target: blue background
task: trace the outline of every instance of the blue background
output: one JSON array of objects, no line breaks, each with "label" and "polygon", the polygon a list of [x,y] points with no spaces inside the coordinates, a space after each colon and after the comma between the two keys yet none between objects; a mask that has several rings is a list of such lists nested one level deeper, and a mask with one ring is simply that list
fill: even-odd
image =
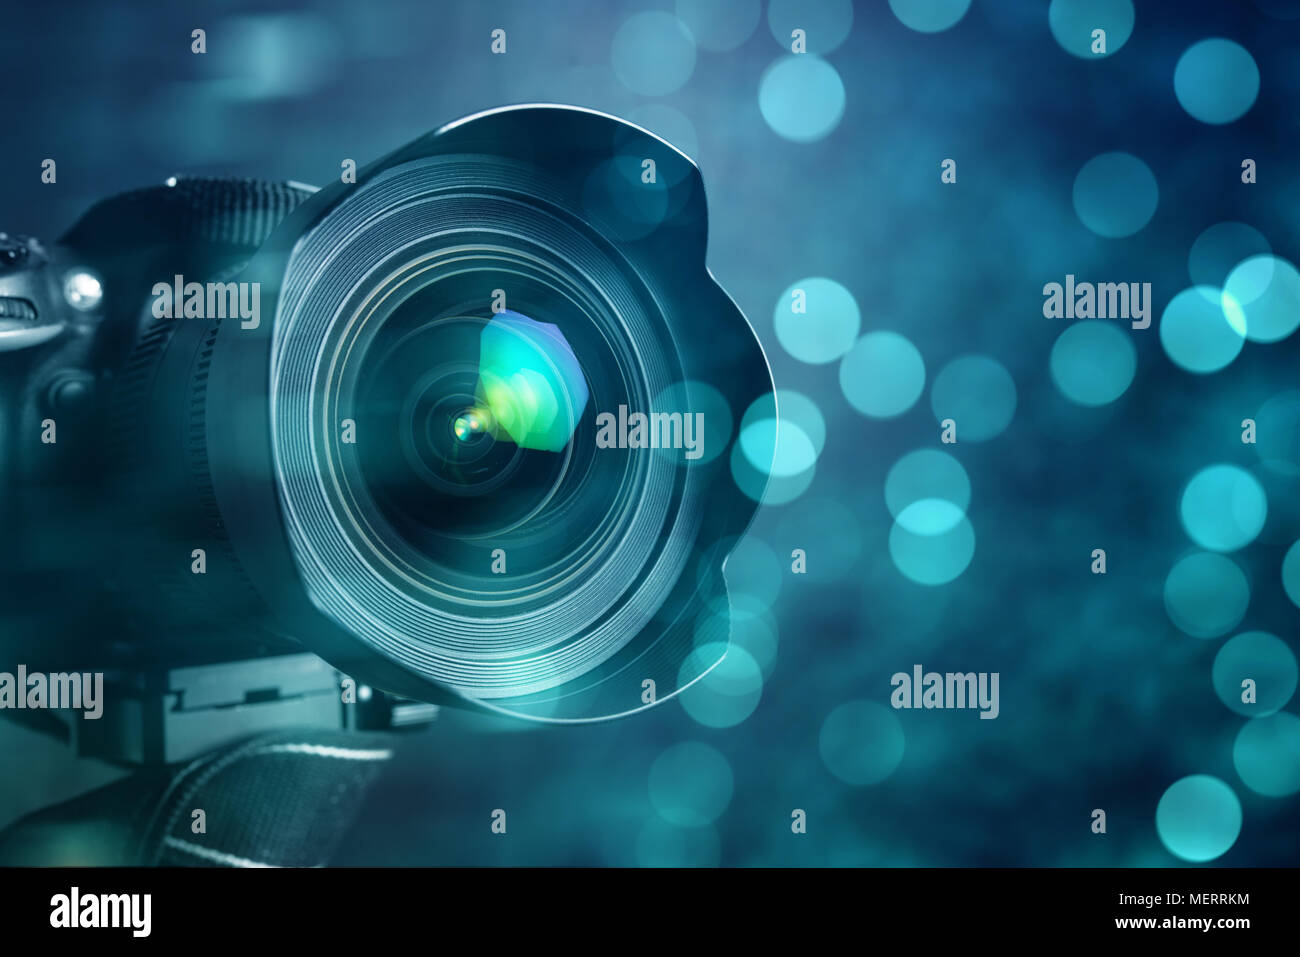
[{"label": "blue background", "polygon": [[[1279,584],[1283,553],[1300,535],[1297,478],[1273,475],[1240,436],[1240,421],[1299,380],[1297,340],[1247,347],[1223,373],[1193,377],[1162,351],[1157,328],[1164,305],[1188,285],[1187,251],[1207,226],[1244,221],[1266,235],[1276,256],[1298,258],[1300,21],[1270,19],[1252,2],[1137,2],[1133,35],[1112,56],[1092,62],[1066,53],[1050,32],[1046,1],[978,0],[952,29],[926,34],[907,28],[884,1],[855,3],[850,36],[827,56],[847,91],[844,117],[824,139],[800,144],[777,136],[758,108],[763,71],[788,52],[763,17],[736,50],[698,53],[685,85],[658,98],[628,90],[610,61],[614,33],[636,11],[675,8],[665,2],[350,2],[140,4],[85,2],[10,6],[0,37],[9,91],[0,163],[5,229],[53,238],[96,198],[184,173],[329,182],[346,156],[363,163],[451,119],[520,101],[573,103],[625,115],[650,102],[671,105],[693,125],[710,207],[709,267],[749,317],[768,352],[777,386],[812,398],[828,430],[809,488],[790,503],[763,507],[752,530],[761,575],[748,585],[778,646],[754,713],[731,728],[701,726],[676,700],[620,723],[567,729],[524,727],[446,711],[431,729],[406,739],[339,858],[348,864],[1163,865],[1179,863],[1156,834],[1155,805],[1174,780],[1201,772],[1223,779],[1243,803],[1242,834],[1215,864],[1294,864],[1300,851],[1296,796],[1269,799],[1246,788],[1233,768],[1232,744],[1244,720],[1218,701],[1209,673],[1222,638],[1197,640],[1173,626],[1161,600],[1166,573],[1194,547],[1179,518],[1179,495],[1190,477],[1209,463],[1233,462],[1255,473],[1268,492],[1269,518],[1257,541],[1232,556],[1251,582],[1251,606],[1237,631],[1269,630],[1295,648],[1297,613]],[[976,553],[963,575],[937,588],[912,583],[891,562],[884,476],[904,452],[941,445],[929,387],[947,361],[972,352],[996,358],[1014,378],[1019,399],[1009,428],[989,441],[944,446],[970,474]],[[902,416],[883,420],[859,415],[842,394],[836,364],[799,363],[778,344],[772,318],[788,286],[810,276],[831,277],[853,294],[864,333],[885,328],[907,336],[926,361],[926,394]],[[1042,286],[1069,273],[1082,280],[1152,282],[1153,325],[1143,332],[1115,322],[1137,349],[1137,378],[1118,401],[1091,410],[1068,402],[1052,382],[1047,356],[1069,321],[1044,319]],[[972,711],[896,711],[906,742],[899,767],[881,783],[854,788],[831,773],[818,752],[825,718],[847,700],[889,701],[889,676],[918,662],[928,670],[1000,672],[1001,717],[988,722]],[[1247,47],[1262,74],[1258,100],[1240,121],[1214,127],[1191,118],[1174,96],[1174,64],[1191,43],[1219,35]],[[1117,149],[1142,158],[1160,187],[1155,216],[1133,236],[1110,240],[1088,231],[1071,205],[1073,179],[1089,158]],[[699,826],[677,827],[657,810],[650,769],[669,747],[701,740],[725,757],[735,784],[723,811]],[[838,504],[853,522],[812,534]],[[57,186],[38,182],[43,158],[58,159]],[[208,54],[189,53],[192,28],[207,29]],[[790,574],[791,549],[807,550],[809,573]],[[1108,574],[1090,574],[1091,550],[1107,549]],[[940,183],[940,161],[957,159],[958,183]],[[494,27],[507,30],[508,53],[488,52]],[[1090,833],[1092,809],[1107,810],[1108,834]],[[1241,183],[1242,158],[1257,160],[1259,183]],[[490,833],[494,808],[508,811],[508,834]],[[807,834],[791,833],[792,809],[808,812]],[[25,783],[10,778],[5,801],[17,808]]]}]

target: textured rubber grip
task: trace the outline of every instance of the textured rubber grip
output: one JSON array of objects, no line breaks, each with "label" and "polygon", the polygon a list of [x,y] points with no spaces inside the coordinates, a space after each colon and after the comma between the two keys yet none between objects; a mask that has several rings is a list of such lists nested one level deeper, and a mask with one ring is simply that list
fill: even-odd
[{"label": "textured rubber grip", "polygon": [[200,242],[256,250],[286,215],[312,194],[309,189],[295,185],[234,178],[180,177],[170,181],[173,185],[150,187],[119,194],[97,203],[61,238],[60,243],[85,250],[114,246],[146,245],[161,241]]}]

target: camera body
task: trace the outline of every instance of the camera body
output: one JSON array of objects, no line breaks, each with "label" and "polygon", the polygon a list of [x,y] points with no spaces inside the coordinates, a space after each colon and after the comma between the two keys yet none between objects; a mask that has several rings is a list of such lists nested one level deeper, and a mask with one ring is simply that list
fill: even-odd
[{"label": "camera body", "polygon": [[[740,412],[774,390],[764,355],[744,317],[704,268],[707,215],[698,169],[664,141],[612,117],[569,107],[532,106],[490,111],[437,130],[321,191],[297,184],[183,178],[100,202],[51,247],[26,238],[0,237],[0,422],[7,549],[3,601],[7,657],[49,669],[104,670],[110,690],[105,721],[71,723],[81,752],[132,763],[179,760],[235,736],[285,724],[399,725],[422,722],[444,703],[553,722],[596,720],[648,708],[696,680],[724,654],[729,625],[722,561],[758,506],[732,486],[726,464]],[[662,429],[663,441],[608,441],[616,410],[626,433],[627,409]]]},{"label": "camera body", "polygon": [[[103,672],[111,704],[93,721],[70,712],[10,711],[7,716],[70,741],[77,754],[129,765],[164,764],[187,760],[237,737],[284,726],[377,728],[431,719],[437,710],[367,690],[362,700],[344,703],[336,670],[271,628],[252,602],[230,602],[239,592],[225,584],[210,592],[168,567],[171,545],[201,516],[172,431],[183,426],[176,413],[142,408],[159,393],[144,386],[159,369],[154,361],[169,337],[140,293],[145,277],[166,268],[220,274],[240,269],[282,213],[313,192],[305,187],[202,179],[180,180],[107,201],[93,209],[60,242],[48,247],[31,237],[0,236],[0,434],[4,449],[4,588],[0,590],[6,660],[53,673]],[[233,243],[208,243],[222,210],[260,211],[266,223]]]}]

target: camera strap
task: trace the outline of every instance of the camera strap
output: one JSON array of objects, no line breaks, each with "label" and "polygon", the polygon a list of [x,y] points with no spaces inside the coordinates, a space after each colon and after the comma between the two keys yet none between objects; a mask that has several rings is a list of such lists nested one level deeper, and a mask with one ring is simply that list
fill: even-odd
[{"label": "camera strap", "polygon": [[0,833],[0,866],[116,866],[317,867],[329,864],[361,810],[370,787],[395,754],[396,734],[303,729],[272,732],[219,748],[186,765],[142,770],[121,781],[27,816]]}]

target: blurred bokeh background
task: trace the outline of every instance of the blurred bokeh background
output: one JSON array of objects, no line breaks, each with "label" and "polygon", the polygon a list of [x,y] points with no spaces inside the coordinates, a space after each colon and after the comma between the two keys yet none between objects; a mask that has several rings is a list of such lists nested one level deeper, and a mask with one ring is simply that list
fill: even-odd
[{"label": "blurred bokeh background", "polygon": [[[709,267],[749,317],[767,350],[780,396],[783,444],[766,502],[727,570],[738,616],[736,646],[716,674],[677,699],[627,721],[567,729],[525,726],[450,712],[404,744],[345,844],[340,864],[762,865],[1285,865],[1300,857],[1300,718],[1295,717],[1300,511],[1300,258],[1300,0],[562,0],[69,3],[7,6],[0,34],[8,91],[0,172],[4,229],[53,239],[96,199],[183,173],[324,182],[448,121],[501,104],[556,101],[597,108],[641,123],[697,159],[709,194]],[[1000,712],[889,709],[891,674],[924,670],[999,673]],[[1077,281],[1151,283],[1151,325],[1045,318],[1043,286]],[[60,774],[57,752],[15,737],[0,794],[0,826],[24,806],[24,790]],[[1240,677],[1258,680],[1258,704],[1240,704]],[[40,162],[57,159],[58,185],[41,185]],[[190,53],[192,29],[207,30],[207,54]],[[508,811],[507,835],[489,829],[496,808]],[[943,418],[957,422],[957,443],[940,442]],[[1106,811],[1106,834],[1092,833],[1093,809]],[[1256,420],[1256,443],[1243,443],[1243,419]],[[490,52],[496,28],[506,31],[506,53]],[[806,812],[806,834],[791,830],[794,810]],[[804,290],[807,313],[791,311],[794,290]]]}]

